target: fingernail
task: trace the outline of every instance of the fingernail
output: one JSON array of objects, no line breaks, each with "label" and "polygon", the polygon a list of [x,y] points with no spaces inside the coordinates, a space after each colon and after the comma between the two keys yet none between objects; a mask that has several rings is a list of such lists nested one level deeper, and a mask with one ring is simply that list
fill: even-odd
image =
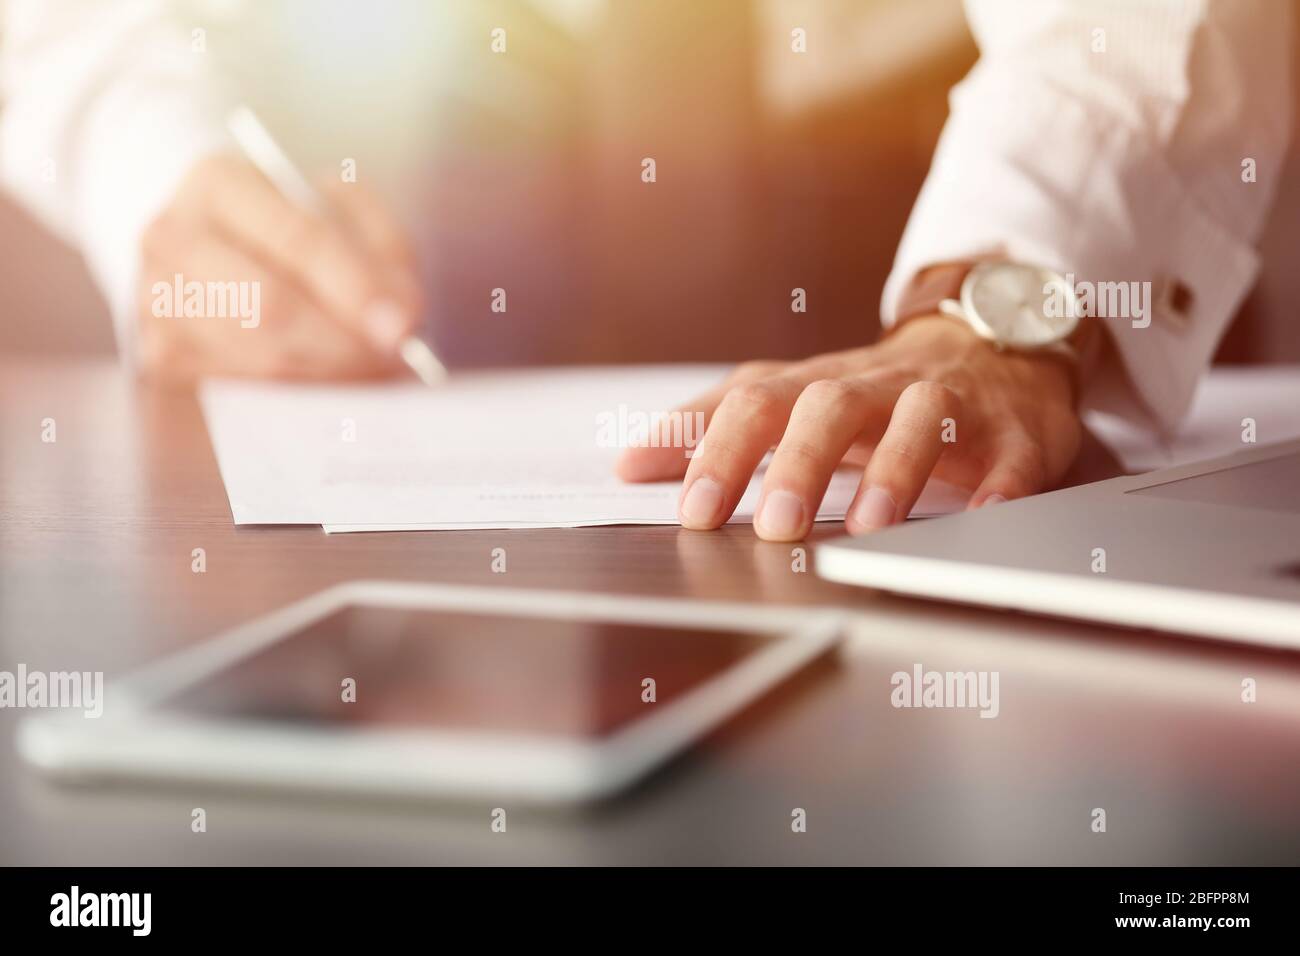
[{"label": "fingernail", "polygon": [[408,332],[409,326],[406,315],[397,304],[389,300],[378,300],[367,307],[363,320],[367,333],[376,346],[385,351],[394,351]]},{"label": "fingernail", "polygon": [[785,540],[797,538],[802,534],[804,519],[804,504],[797,495],[785,490],[775,490],[764,496],[755,518],[755,525],[761,537],[776,540]]},{"label": "fingernail", "polygon": [[870,531],[893,525],[897,514],[897,505],[891,495],[883,489],[874,486],[867,489],[849,515],[849,520],[855,526],[854,531]]},{"label": "fingernail", "polygon": [[994,492],[985,498],[981,505],[983,507],[996,504],[1004,503],[1008,500],[1003,496]]},{"label": "fingernail", "polygon": [[712,528],[723,506],[723,494],[721,486],[711,478],[701,477],[695,480],[688,489],[679,506],[679,516],[683,525],[689,528],[703,529]]}]

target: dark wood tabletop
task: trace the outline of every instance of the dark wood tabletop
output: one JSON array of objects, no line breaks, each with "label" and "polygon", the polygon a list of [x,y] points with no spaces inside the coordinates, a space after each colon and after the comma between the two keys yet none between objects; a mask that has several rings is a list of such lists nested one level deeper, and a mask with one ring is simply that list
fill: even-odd
[{"label": "dark wood tabletop", "polygon": [[[102,670],[110,681],[153,659],[337,582],[359,577],[845,607],[855,623],[842,653],[813,667],[628,794],[600,805],[570,811],[513,808],[506,834],[490,831],[492,802],[390,802],[252,793],[193,785],[70,788],[49,783],[21,762],[12,742],[21,711],[0,708],[0,863],[666,863],[1295,864],[1300,853],[1300,655],[916,601],[826,583],[799,569],[790,546],[759,542],[747,525],[702,534],[666,527],[326,535],[315,527],[235,527],[194,395],[136,384],[108,360],[0,357],[0,669]],[[936,670],[998,670],[1002,710],[990,721],[971,711],[894,709],[889,675],[918,663]],[[508,547],[508,573],[492,573],[491,554]],[[195,806],[207,811],[207,833],[190,831]],[[807,832],[791,832],[792,809],[806,810]],[[807,547],[841,532],[829,524],[818,527]],[[1245,677],[1256,680],[1258,700],[1240,699]],[[207,553],[204,574],[190,568],[195,547]],[[1106,810],[1106,832],[1093,832],[1094,809]],[[42,441],[45,419],[54,419],[56,442]]]}]

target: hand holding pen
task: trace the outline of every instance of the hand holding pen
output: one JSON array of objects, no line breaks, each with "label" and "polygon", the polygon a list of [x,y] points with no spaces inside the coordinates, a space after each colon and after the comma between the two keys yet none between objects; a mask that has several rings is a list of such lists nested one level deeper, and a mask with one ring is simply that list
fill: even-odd
[{"label": "hand holding pen", "polygon": [[230,116],[229,128],[242,153],[216,153],[196,163],[146,232],[141,251],[139,303],[135,353],[145,372],[168,379],[191,380],[208,374],[307,380],[372,378],[413,371],[431,385],[446,371],[415,333],[424,306],[413,255],[401,226],[362,183],[337,181],[312,189],[249,111],[241,108]]}]

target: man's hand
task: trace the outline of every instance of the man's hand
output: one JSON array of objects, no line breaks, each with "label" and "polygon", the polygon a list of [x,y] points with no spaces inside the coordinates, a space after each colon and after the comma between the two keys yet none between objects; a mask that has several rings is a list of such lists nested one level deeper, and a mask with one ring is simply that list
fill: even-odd
[{"label": "man's hand", "polygon": [[[323,183],[321,189],[333,207],[328,216],[295,207],[244,159],[223,154],[200,161],[189,173],[166,210],[152,223],[143,239],[139,293],[139,360],[146,373],[183,382],[207,374],[305,379],[352,378],[387,374],[397,369],[396,348],[417,322],[422,304],[413,256],[399,227],[376,199],[356,183]],[[183,301],[155,292],[155,282],[174,288],[176,275],[185,283],[256,283],[260,313],[255,323],[226,315],[185,316]]]},{"label": "man's hand", "polygon": [[931,475],[973,491],[970,508],[1044,491],[1061,478],[1077,454],[1081,436],[1068,367],[1059,358],[998,351],[961,323],[938,315],[913,318],[879,344],[793,363],[757,362],[742,364],[719,388],[682,407],[682,411],[703,411],[708,422],[704,438],[688,465],[681,448],[641,447],[628,449],[618,461],[618,474],[629,481],[685,479],[678,510],[682,525],[695,529],[715,529],[730,517],[763,457],[775,445],[754,522],[759,537],[788,542],[806,536],[832,475],[843,461],[866,469],[845,522],[850,533],[861,534],[905,519]]}]

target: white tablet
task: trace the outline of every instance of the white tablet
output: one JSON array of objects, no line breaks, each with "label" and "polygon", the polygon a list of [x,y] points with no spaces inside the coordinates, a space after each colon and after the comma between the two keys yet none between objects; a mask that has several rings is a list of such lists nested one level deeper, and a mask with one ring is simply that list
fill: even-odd
[{"label": "white tablet", "polygon": [[135,677],[104,688],[103,716],[94,720],[77,711],[48,712],[21,724],[18,745],[25,759],[62,780],[138,777],[406,796],[482,796],[548,802],[596,799],[628,786],[838,642],[842,615],[817,609],[460,586],[357,582],[332,588],[158,663]]}]

